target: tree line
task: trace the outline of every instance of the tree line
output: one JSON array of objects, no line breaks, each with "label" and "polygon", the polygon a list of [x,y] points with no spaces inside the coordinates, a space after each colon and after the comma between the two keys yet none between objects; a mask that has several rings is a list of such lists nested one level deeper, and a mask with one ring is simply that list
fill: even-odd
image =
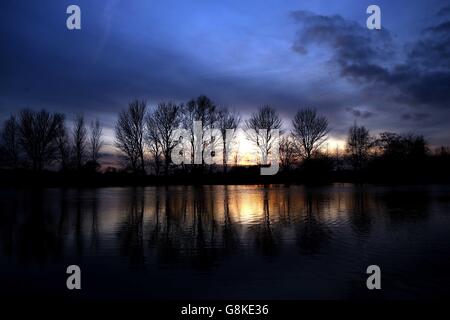
[{"label": "tree line", "polygon": [[90,123],[88,128],[83,115],[77,115],[71,128],[67,127],[65,115],[61,113],[51,113],[45,110],[37,111],[25,109],[15,115],[11,115],[4,123],[0,135],[1,139],[0,148],[1,154],[0,159],[2,168],[18,169],[22,168],[40,171],[53,168],[60,171],[75,170],[98,170],[100,166],[101,149],[104,144],[102,133],[102,128],[98,119]]},{"label": "tree line", "polygon": [[[285,132],[283,120],[276,109],[268,105],[262,106],[247,119],[243,122],[241,115],[237,112],[224,107],[218,107],[212,100],[205,96],[200,96],[184,104],[177,104],[170,102],[161,102],[148,111],[145,101],[136,100],[131,102],[127,109],[121,111],[115,126],[115,145],[120,150],[127,165],[132,172],[146,172],[145,154],[149,152],[151,165],[156,175],[168,175],[175,169],[204,172],[207,168],[206,158],[214,156],[215,150],[220,150],[222,158],[220,165],[223,172],[227,172],[231,157],[235,156],[234,165],[238,164],[236,150],[232,149],[232,144],[240,144],[237,140],[237,129],[241,127],[245,130],[245,137],[254,143],[256,150],[256,156],[260,155],[259,163],[266,164],[274,149],[280,146],[281,158],[285,168],[299,161],[311,159],[318,154],[329,133],[328,122],[326,118],[317,114],[316,110],[306,108],[298,111],[292,122],[293,128],[292,132]],[[185,166],[185,163],[177,166],[173,165],[172,156],[174,148],[184,145],[183,152],[187,163],[195,163],[194,159],[197,152],[202,160],[200,165]],[[175,133],[179,128],[183,128],[188,134],[180,140]],[[195,121],[201,121],[200,137],[195,135]],[[211,133],[212,129],[218,130],[220,139],[216,139]],[[276,141],[280,135],[273,134],[276,129],[281,135],[281,141]],[[212,155],[207,153],[212,147]]]},{"label": "tree line", "polygon": [[[384,172],[408,169],[417,171],[418,167],[428,165],[431,157],[435,163],[448,163],[449,154],[448,149],[443,147],[432,155],[426,139],[421,135],[386,132],[372,136],[368,129],[355,123],[349,128],[344,153],[338,150],[333,154],[324,146],[328,138],[330,129],[328,119],[311,108],[299,109],[291,121],[290,130],[287,129],[278,111],[269,105],[262,106],[243,121],[239,113],[217,105],[210,99],[203,95],[184,103],[162,102],[150,108],[144,100],[134,100],[120,112],[114,127],[114,145],[126,171],[142,174],[149,173],[159,176],[175,175],[180,172],[201,173],[216,171],[227,172],[231,163],[235,169],[239,163],[232,145],[239,144],[236,134],[238,128],[242,128],[261,156],[258,163],[265,164],[272,154],[277,153],[282,174],[295,172],[321,174],[333,171],[358,173],[362,175],[368,172]],[[17,114],[12,115],[5,121],[1,130],[1,167],[12,169],[23,168],[39,171],[46,169],[65,171],[99,171],[104,143],[102,129],[98,119],[87,124],[82,114],[77,116],[69,128],[64,114],[45,111],[22,110]],[[223,160],[220,165],[208,165],[206,160],[214,156],[215,150],[219,150]],[[178,150],[187,161],[174,165],[172,158],[174,150]],[[194,135],[196,121],[201,121],[200,137]],[[200,164],[186,166],[196,157],[202,160]],[[185,137],[175,136],[180,127],[187,133]],[[215,129],[220,139],[210,133]],[[280,140],[274,133],[276,129],[279,133]]]}]

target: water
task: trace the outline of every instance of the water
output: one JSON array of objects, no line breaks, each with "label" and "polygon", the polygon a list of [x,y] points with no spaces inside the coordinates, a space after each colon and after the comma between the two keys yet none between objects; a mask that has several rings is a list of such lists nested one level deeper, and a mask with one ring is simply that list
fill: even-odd
[{"label": "water", "polygon": [[[121,298],[194,299],[291,299],[412,298],[450,297],[450,186],[379,187],[336,184],[324,187],[284,186],[183,186],[131,188],[15,190],[0,189],[0,295],[12,297],[77,297],[85,299]],[[71,264],[80,265],[82,272],[82,290],[77,292],[66,290],[66,267]],[[366,267],[372,264],[380,265],[382,273],[382,290],[374,292],[366,289]]]}]

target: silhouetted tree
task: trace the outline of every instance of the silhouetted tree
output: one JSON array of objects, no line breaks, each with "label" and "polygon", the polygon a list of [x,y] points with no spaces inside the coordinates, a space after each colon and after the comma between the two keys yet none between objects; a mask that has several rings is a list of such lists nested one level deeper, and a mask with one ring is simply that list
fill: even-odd
[{"label": "silhouetted tree", "polygon": [[410,134],[406,135],[401,135],[390,132],[383,132],[376,141],[379,155],[371,163],[370,171],[374,173],[374,177],[377,179],[381,178],[389,180],[414,181],[418,181],[428,179],[430,171],[428,159],[428,146],[423,136]]},{"label": "silhouetted tree", "polygon": [[431,169],[434,173],[434,176],[438,179],[442,181],[450,181],[450,148],[445,146],[440,146],[442,147],[436,148],[430,164]]},{"label": "silhouetted tree", "polygon": [[159,131],[154,118],[151,114],[146,117],[146,130],[145,139],[151,153],[154,166],[156,175],[160,174],[162,162],[162,148],[160,140]]},{"label": "silhouetted tree", "polygon": [[164,160],[164,171],[167,176],[168,174],[171,161],[171,154],[173,149],[177,145],[178,141],[174,136],[174,132],[179,126],[181,122],[181,115],[180,111],[182,106],[170,102],[168,103],[159,103],[156,108],[147,118],[147,126],[148,132],[147,136],[149,137],[154,150],[155,156],[156,154],[157,147],[160,147]]},{"label": "silhouetted tree", "polygon": [[428,144],[423,135],[409,134],[407,134],[407,135],[403,137],[403,142],[405,146],[406,152],[409,158],[414,160],[415,161],[421,161],[425,159],[429,152],[429,149]]},{"label": "silhouetted tree", "polygon": [[297,153],[294,140],[291,134],[288,135],[285,135],[281,137],[280,142],[280,149],[279,153],[280,159],[281,169],[287,171],[291,169],[297,158]]},{"label": "silhouetted tree", "polygon": [[146,102],[135,100],[129,104],[128,109],[120,112],[115,128],[115,141],[116,147],[124,153],[131,166],[131,169],[135,172],[139,171],[141,172],[145,172],[144,152],[144,119],[146,108]]},{"label": "silhouetted tree", "polygon": [[[232,152],[231,148],[234,140],[236,136],[236,130],[240,123],[241,119],[239,113],[229,111],[227,108],[220,108],[218,112],[218,123],[217,125],[220,130],[222,135],[223,151],[223,161],[224,171],[227,172],[228,162],[229,158]],[[227,137],[227,130],[234,130],[232,135]]]},{"label": "silhouetted tree", "polygon": [[19,141],[34,171],[41,171],[45,166],[52,163],[57,157],[58,147],[57,142],[57,138],[61,131],[61,129],[64,124],[64,115],[58,113],[52,114],[44,110],[37,112],[29,110],[24,110],[20,112],[19,121]]},{"label": "silhouetted tree", "polygon": [[370,135],[369,131],[363,126],[357,126],[356,123],[349,129],[347,141],[347,151],[350,155],[350,159],[355,170],[359,170],[363,168],[365,162],[368,160],[370,149],[372,146],[373,140]]},{"label": "silhouetted tree", "polygon": [[300,153],[304,159],[309,160],[319,149],[326,140],[328,132],[328,120],[323,116],[318,116],[316,110],[307,108],[305,108],[297,112],[292,122],[294,128],[292,133],[296,138],[300,148]]},{"label": "silhouetted tree", "polygon": [[18,167],[19,161],[19,152],[20,148],[19,141],[19,125],[14,114],[4,122],[1,134],[1,148],[2,156],[5,160],[6,164],[14,169]]},{"label": "silhouetted tree", "polygon": [[276,137],[274,134],[274,130],[279,130],[281,135],[283,123],[277,111],[270,106],[267,105],[259,108],[258,112],[252,114],[250,119],[246,120],[245,123],[246,132],[249,139],[260,149],[262,164],[267,164],[267,160],[270,152],[272,151]]},{"label": "silhouetted tree", "polygon": [[102,128],[98,119],[95,119],[97,120],[91,122],[90,129],[89,147],[90,151],[90,161],[97,164],[100,157],[100,151],[104,143],[103,139],[102,138]]},{"label": "silhouetted tree", "polygon": [[69,167],[71,156],[71,146],[69,140],[69,136],[68,131],[64,123],[59,129],[59,131],[57,135],[56,142],[58,150],[58,155],[61,165],[61,169],[64,171],[68,169]]},{"label": "silhouetted tree", "polygon": [[380,138],[376,142],[377,146],[382,149],[382,156],[387,159],[406,160],[404,159],[416,160],[423,159],[427,154],[429,150],[427,144],[427,143],[422,135],[415,135],[411,134],[405,135],[400,135],[395,133],[389,132],[384,132],[380,134]]},{"label": "silhouetted tree", "polygon": [[76,167],[79,171],[83,165],[83,161],[84,161],[86,156],[87,136],[87,132],[83,115],[77,115],[74,125],[72,134],[74,151],[75,161]]},{"label": "silhouetted tree", "polygon": [[[200,145],[202,158],[203,160],[204,152],[205,148],[213,142],[210,136],[206,136],[205,132],[209,129],[212,129],[216,123],[217,119],[216,108],[215,104],[206,96],[202,95],[195,99],[190,100],[183,109],[183,118],[182,122],[185,129],[187,129],[190,133],[191,156],[192,164],[194,161],[195,151],[199,152],[195,146],[196,141],[194,139],[194,121],[201,121],[202,125],[202,131],[199,144]],[[200,166],[203,167],[203,164]]]}]

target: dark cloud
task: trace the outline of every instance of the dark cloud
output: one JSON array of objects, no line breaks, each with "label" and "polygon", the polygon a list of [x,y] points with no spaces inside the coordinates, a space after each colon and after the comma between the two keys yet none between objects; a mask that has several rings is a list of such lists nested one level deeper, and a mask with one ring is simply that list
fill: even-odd
[{"label": "dark cloud", "polygon": [[440,17],[450,16],[450,6],[446,6],[442,8],[437,12],[437,14],[436,15]]},{"label": "dark cloud", "polygon": [[301,54],[307,54],[308,48],[314,45],[320,45],[330,47],[333,53],[331,62],[337,64],[343,77],[364,86],[377,91],[384,90],[385,94],[390,96],[391,100],[416,107],[426,107],[447,108],[450,103],[450,31],[450,20],[440,21],[424,29],[419,39],[414,43],[406,47],[404,54],[407,58],[400,63],[393,63],[394,46],[389,32],[385,29],[374,31],[368,29],[354,22],[349,21],[338,15],[332,16],[325,16],[303,11],[293,12],[294,19],[301,25],[292,49]]},{"label": "dark cloud", "polygon": [[347,112],[351,113],[354,117],[359,118],[366,119],[371,117],[374,116],[374,113],[370,111],[357,109],[358,108],[346,108]]},{"label": "dark cloud", "polygon": [[376,62],[380,62],[388,55],[393,55],[392,42],[390,34],[384,29],[379,32],[370,32],[355,22],[349,21],[338,15],[327,16],[319,15],[304,11],[298,11],[291,14],[298,23],[299,21],[301,29],[297,32],[297,38],[293,46],[294,50],[302,54],[306,54],[310,45],[325,45],[333,49],[333,62],[337,63],[342,69],[342,73],[350,76],[354,73],[359,76],[361,71],[365,68],[376,69],[376,73],[382,73],[382,68],[376,66]]},{"label": "dark cloud", "polygon": [[435,26],[425,29],[425,31],[436,32],[445,32],[443,33],[450,31],[450,21],[446,21],[446,22],[441,23]]},{"label": "dark cloud", "polygon": [[424,113],[404,113],[406,114],[402,114],[402,119],[407,120],[420,121],[430,117],[430,114]]}]

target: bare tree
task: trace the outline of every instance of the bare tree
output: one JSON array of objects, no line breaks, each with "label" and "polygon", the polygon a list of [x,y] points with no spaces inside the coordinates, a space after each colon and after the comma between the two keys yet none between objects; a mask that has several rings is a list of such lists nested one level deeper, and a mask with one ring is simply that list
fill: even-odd
[{"label": "bare tree", "polygon": [[103,130],[98,119],[94,120],[96,121],[91,121],[90,128],[89,149],[90,147],[90,160],[95,164],[96,162],[97,164],[100,157],[100,151],[104,143],[104,142],[102,138],[102,132]]},{"label": "bare tree", "polygon": [[297,140],[302,157],[307,160],[311,158],[319,149],[326,139],[329,132],[328,127],[328,120],[323,116],[318,116],[316,110],[307,108],[297,112],[292,122],[294,128],[292,133]]},{"label": "bare tree", "polygon": [[297,152],[294,139],[293,138],[291,134],[287,134],[289,135],[283,135],[283,136],[280,140],[280,154],[279,152],[280,157],[281,169],[287,171],[291,169],[297,158]]},{"label": "bare tree", "polygon": [[146,103],[143,101],[135,100],[129,104],[128,109],[120,112],[118,121],[117,122],[115,128],[116,147],[124,153],[131,166],[131,169],[136,172],[145,172],[144,151],[144,118],[146,110]]},{"label": "bare tree", "polygon": [[44,110],[37,112],[29,110],[24,110],[20,112],[19,127],[19,138],[20,144],[32,166],[33,170],[40,171],[47,165],[52,163],[57,157],[58,146],[57,145],[57,138],[64,123],[64,115],[57,113],[51,114]]},{"label": "bare tree", "polygon": [[82,166],[86,156],[87,136],[87,132],[83,115],[77,115],[76,118],[72,134],[73,136],[73,141],[75,161],[77,169],[80,170]]},{"label": "bare tree", "polygon": [[428,143],[422,135],[411,134],[404,134],[402,135],[390,132],[381,132],[379,138],[374,141],[374,145],[380,149],[382,157],[386,159],[399,161],[407,159],[423,159],[429,152]]},{"label": "bare tree", "polygon": [[160,140],[161,140],[159,133],[158,127],[154,118],[152,114],[149,114],[146,119],[146,129],[145,139],[151,153],[155,170],[156,175],[160,174],[162,162],[162,154],[163,156],[162,148]]},{"label": "bare tree", "polygon": [[349,153],[352,164],[355,170],[361,170],[365,162],[368,158],[370,149],[373,144],[373,140],[370,135],[368,130],[363,126],[359,127],[355,123],[349,130],[348,134],[347,143],[347,152]]},{"label": "bare tree", "polygon": [[191,158],[193,164],[196,150],[194,135],[194,121],[201,121],[202,125],[202,133],[200,138],[199,136],[201,153],[203,158],[206,147],[212,143],[212,139],[205,134],[208,129],[212,129],[217,122],[216,107],[214,103],[206,96],[202,95],[195,99],[190,100],[183,109],[183,117],[182,121],[184,128],[190,132]]},{"label": "bare tree", "polygon": [[[231,154],[231,149],[234,139],[236,136],[236,130],[240,123],[241,119],[239,114],[235,112],[230,111],[226,108],[220,108],[218,112],[218,123],[217,125],[220,130],[222,135],[223,151],[223,161],[224,171],[227,172],[228,161]],[[227,130],[235,130],[231,137],[227,137]]]},{"label": "bare tree", "polygon": [[1,143],[2,155],[5,159],[7,164],[14,169],[18,167],[19,159],[19,152],[20,148],[19,141],[19,125],[14,114],[10,118],[5,121],[2,129],[1,136]]},{"label": "bare tree", "polygon": [[61,168],[63,171],[68,169],[69,167],[71,155],[71,148],[69,136],[67,129],[65,125],[62,125],[60,128],[56,138],[56,142],[58,151],[59,161],[60,159]]},{"label": "bare tree", "polygon": [[281,135],[283,123],[277,111],[270,106],[267,105],[262,107],[255,113],[253,113],[249,119],[245,121],[246,132],[249,139],[255,143],[260,150],[262,158],[262,163],[266,165],[269,154],[272,150],[274,145],[276,136],[274,134],[274,130],[278,130]]},{"label": "bare tree", "polygon": [[182,106],[170,102],[168,103],[159,103],[155,109],[147,118],[147,123],[148,136],[155,156],[159,147],[164,159],[164,169],[165,175],[168,175],[171,161],[171,153],[179,141],[174,137],[174,132],[179,126],[181,122],[181,113],[180,113]]}]

